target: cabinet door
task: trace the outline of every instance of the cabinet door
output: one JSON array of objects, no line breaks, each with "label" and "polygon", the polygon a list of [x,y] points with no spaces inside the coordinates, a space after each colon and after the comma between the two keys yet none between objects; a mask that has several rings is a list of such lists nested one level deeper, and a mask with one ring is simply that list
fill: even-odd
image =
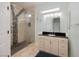
[{"label": "cabinet door", "polygon": [[42,37],[39,37],[39,48],[40,50],[44,50],[44,37],[40,36]]},{"label": "cabinet door", "polygon": [[39,41],[40,39],[38,35],[35,39],[35,43],[39,48],[40,44],[39,46]]},{"label": "cabinet door", "polygon": [[11,32],[10,25],[11,25],[10,22],[11,18],[10,20],[10,3],[6,2],[0,2],[0,56],[4,56],[2,57],[6,56],[10,56],[10,44],[11,46],[10,41],[11,43],[10,39],[11,41],[11,37],[10,30]]},{"label": "cabinet door", "polygon": [[44,50],[49,53],[50,53],[50,37],[45,37],[44,42]]},{"label": "cabinet door", "polygon": [[58,39],[54,38],[51,38],[51,53],[57,55],[58,55]]}]

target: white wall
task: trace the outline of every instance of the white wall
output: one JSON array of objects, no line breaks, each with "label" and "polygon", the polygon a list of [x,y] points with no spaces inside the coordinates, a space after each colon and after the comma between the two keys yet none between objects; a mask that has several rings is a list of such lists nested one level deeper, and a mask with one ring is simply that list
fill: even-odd
[{"label": "white wall", "polygon": [[[11,21],[10,16],[10,11],[11,13],[10,8],[10,3],[6,2],[7,3],[0,2],[0,56],[4,56],[2,57],[7,56],[9,55],[10,57],[11,50],[10,52],[11,48],[10,45],[11,47],[10,41],[11,43],[11,31],[10,24],[11,26],[10,21]],[[7,10],[7,7],[9,7],[9,10]],[[6,32],[9,31],[9,34]]]},{"label": "white wall", "polygon": [[[45,27],[47,26],[44,26],[43,20],[44,20],[42,16],[41,11],[55,8],[60,8],[60,10],[63,14],[61,15],[63,15],[60,21],[61,25],[60,23],[60,31],[63,32],[67,33],[68,36],[68,30],[69,24],[68,11],[68,3],[63,3],[59,2],[61,3],[50,2],[48,3],[43,3],[40,5],[38,5],[37,10],[37,15],[38,13],[37,17],[38,15],[37,19],[38,27],[37,25],[38,30],[37,28],[38,31],[37,32],[39,33],[43,31],[43,29],[48,29],[46,28],[51,29],[51,26]],[[46,21],[51,21],[49,19]],[[52,29],[52,31],[53,31],[53,30]]]},{"label": "white wall", "polygon": [[75,57],[79,57],[79,51],[78,53],[79,49],[79,3],[69,3],[70,14],[71,12],[70,17],[71,22],[70,25],[70,33],[69,40],[69,44],[70,50],[69,48],[70,56]]}]

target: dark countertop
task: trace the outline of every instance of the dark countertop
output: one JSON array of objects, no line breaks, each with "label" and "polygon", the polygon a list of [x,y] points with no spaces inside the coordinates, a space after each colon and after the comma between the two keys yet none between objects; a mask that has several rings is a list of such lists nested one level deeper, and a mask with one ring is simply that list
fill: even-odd
[{"label": "dark countertop", "polygon": [[53,36],[45,35],[39,34],[37,35],[42,36],[53,37],[64,38],[68,39],[68,37],[60,36]]}]

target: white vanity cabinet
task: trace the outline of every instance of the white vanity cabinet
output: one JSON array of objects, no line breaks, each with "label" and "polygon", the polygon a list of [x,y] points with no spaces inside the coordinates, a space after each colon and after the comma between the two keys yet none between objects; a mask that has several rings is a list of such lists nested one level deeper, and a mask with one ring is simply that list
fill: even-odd
[{"label": "white vanity cabinet", "polygon": [[39,49],[46,52],[56,55],[63,57],[67,57],[68,55],[68,39],[64,38],[60,37],[62,38],[58,37],[54,37],[44,36],[38,36],[37,40],[38,38],[37,42],[38,40]]}]

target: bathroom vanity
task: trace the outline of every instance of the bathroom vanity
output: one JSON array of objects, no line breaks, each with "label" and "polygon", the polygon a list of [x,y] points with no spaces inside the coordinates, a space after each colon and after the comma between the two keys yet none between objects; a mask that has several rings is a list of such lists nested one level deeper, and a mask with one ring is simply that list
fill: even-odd
[{"label": "bathroom vanity", "polygon": [[39,35],[38,36],[36,39],[36,43],[38,44],[39,48],[39,50],[47,52],[61,57],[67,57],[68,55],[68,38],[65,37],[53,36]]}]

